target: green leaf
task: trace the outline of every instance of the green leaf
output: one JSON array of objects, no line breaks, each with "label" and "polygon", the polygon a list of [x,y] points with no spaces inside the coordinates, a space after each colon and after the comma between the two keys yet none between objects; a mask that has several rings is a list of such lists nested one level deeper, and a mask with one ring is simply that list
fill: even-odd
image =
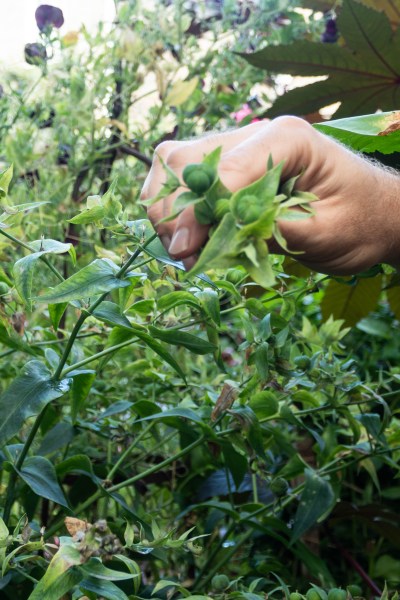
[{"label": "green leaf", "polygon": [[118,305],[112,302],[107,301],[103,301],[99,307],[92,313],[93,316],[109,325],[114,326],[126,327],[130,328],[131,326],[130,322],[124,314],[122,314],[120,309]]},{"label": "green leaf", "polygon": [[97,259],[54,288],[50,292],[34,299],[41,302],[58,303],[81,299],[96,296],[110,291],[117,288],[126,287],[130,285],[129,281],[119,279],[116,275],[119,269],[110,259]]},{"label": "green leaf", "polygon": [[13,176],[13,165],[10,165],[9,167],[0,174],[0,199],[1,199],[7,196],[9,187],[10,184]]},{"label": "green leaf", "polygon": [[339,283],[335,280],[330,280],[325,290],[324,296],[321,303],[321,310],[325,322],[332,314],[334,319],[343,319],[347,326],[353,326],[361,319],[365,317],[376,307],[381,293],[382,283],[382,276],[376,276],[372,278],[365,278],[357,279],[354,284],[350,285]]},{"label": "green leaf", "polygon": [[13,330],[9,333],[4,323],[0,321],[0,342],[9,348],[33,355],[37,355],[38,353],[37,349],[24,342]]},{"label": "green leaf", "polygon": [[172,409],[168,409],[164,411],[156,413],[140,419],[140,421],[155,420],[174,417],[179,417],[187,419],[202,425],[206,425],[200,415],[194,411],[188,408],[174,408]]},{"label": "green leaf", "polygon": [[81,563],[82,559],[79,550],[72,545],[68,544],[63,544],[53,557],[44,575],[27,600],[59,600],[69,591],[82,580],[83,576],[75,567]]},{"label": "green leaf", "polygon": [[39,250],[20,259],[15,263],[13,268],[14,284],[22,300],[27,304],[30,311],[32,307],[31,299],[34,270],[38,260],[43,256],[47,254],[62,254],[67,252],[71,252],[72,244],[68,243],[63,243],[50,239],[44,239],[31,243],[32,248],[38,245]]},{"label": "green leaf", "polygon": [[89,459],[86,455],[78,454],[70,457],[57,464],[56,469],[57,476],[60,478],[69,473],[75,473],[82,474],[88,477],[97,485],[101,485],[101,480],[94,474],[93,470],[92,465]]},{"label": "green leaf", "polygon": [[42,410],[49,402],[62,396],[68,391],[70,384],[70,380],[66,379],[56,382],[51,379],[51,373],[44,364],[37,360],[33,360],[24,366],[21,374],[14,380],[10,386],[0,397],[0,446],[2,446],[11,438],[16,435],[27,418],[39,414]]},{"label": "green leaf", "polygon": [[204,289],[194,294],[207,316],[208,316],[219,326],[221,322],[220,315],[220,309],[218,293],[214,290],[210,288],[204,288]]},{"label": "green leaf", "polygon": [[225,464],[228,468],[231,474],[237,490],[239,488],[245,475],[249,469],[248,461],[247,457],[240,453],[235,450],[231,444],[222,444],[222,450]]},{"label": "green leaf", "polygon": [[249,405],[259,419],[269,418],[275,415],[279,412],[279,403],[277,399],[275,394],[270,391],[266,390],[253,394],[250,398]]},{"label": "green leaf", "polygon": [[48,307],[49,314],[52,325],[55,331],[57,331],[61,320],[68,306],[68,302],[63,303],[55,304],[49,304]]},{"label": "green leaf", "polygon": [[395,124],[400,122],[400,112],[384,112],[329,121],[315,124],[315,128],[343,143],[355,150],[365,153],[379,152],[385,154],[389,154],[400,151],[400,130],[391,131],[390,127],[395,127]]},{"label": "green leaf", "polygon": [[184,346],[192,352],[200,355],[214,352],[216,350],[216,346],[208,341],[188,333],[179,330],[171,329],[161,329],[153,326],[149,326],[149,331],[154,337],[173,345]]},{"label": "green leaf", "polygon": [[88,562],[81,566],[81,570],[85,576],[94,577],[98,579],[110,581],[120,581],[133,578],[137,576],[136,574],[119,571],[105,567],[99,559],[95,558],[91,558]]},{"label": "green leaf", "polygon": [[305,484],[296,513],[292,530],[291,541],[292,545],[296,541],[307,531],[317,523],[326,513],[332,509],[335,501],[335,497],[331,486],[329,482],[322,478],[314,471],[308,468],[304,470],[305,480]]},{"label": "green leaf", "polygon": [[47,459],[41,456],[33,456],[25,459],[22,469],[17,471],[20,476],[23,480],[32,490],[36,494],[41,497],[45,498],[65,507],[69,507],[63,492],[57,480],[55,469],[51,462]]},{"label": "green leaf", "polygon": [[271,45],[256,53],[243,56],[253,65],[273,72],[307,76],[320,75],[328,75],[326,80],[292,90],[280,96],[268,112],[270,117],[282,114],[295,114],[299,115],[313,112],[329,104],[341,102],[337,115],[342,116],[357,115],[374,112],[378,109],[394,110],[398,108],[398,97],[400,68],[397,58],[400,51],[400,29],[393,33],[388,18],[383,12],[376,11],[355,0],[344,0],[342,9],[337,20],[338,28],[345,41],[344,47],[339,45],[305,41],[297,41],[288,45]]},{"label": "green leaf", "polygon": [[90,577],[82,581],[79,587],[82,592],[92,592],[96,594],[100,597],[104,598],[108,600],[129,600],[127,595],[118,587],[110,581],[100,580]]},{"label": "green leaf", "polygon": [[257,370],[262,381],[266,381],[268,379],[269,369],[269,344],[266,342],[262,342],[257,348],[254,354],[254,360]]},{"label": "green leaf", "polygon": [[73,423],[76,423],[77,418],[79,413],[83,406],[88,396],[93,383],[96,377],[96,373],[84,373],[73,376],[73,380],[71,392],[71,418]]},{"label": "green leaf", "polygon": [[113,329],[113,330],[109,339],[109,345],[116,345],[132,337],[137,337],[142,341],[157,354],[177,372],[185,382],[185,375],[181,367],[169,352],[161,344],[145,331],[136,327],[132,327],[128,330],[117,327]]},{"label": "green leaf", "polygon": [[238,243],[235,235],[237,227],[235,218],[232,213],[227,213],[223,218],[202,251],[199,258],[194,266],[191,270],[188,275],[192,276],[206,270],[217,268],[226,268],[237,265],[239,261],[233,257],[236,257]]},{"label": "green leaf", "polygon": [[157,306],[159,310],[163,312],[170,310],[175,307],[181,305],[189,305],[195,308],[199,308],[199,303],[195,296],[189,292],[183,291],[174,291],[161,296],[157,301]]}]

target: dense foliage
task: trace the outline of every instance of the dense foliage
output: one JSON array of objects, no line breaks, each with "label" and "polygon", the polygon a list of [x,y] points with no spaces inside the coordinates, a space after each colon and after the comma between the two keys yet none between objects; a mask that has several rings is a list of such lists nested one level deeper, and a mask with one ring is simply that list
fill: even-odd
[{"label": "dense foliage", "polygon": [[[400,579],[400,534],[398,513],[400,354],[397,338],[400,312],[398,276],[384,265],[352,278],[334,278],[310,272],[292,259],[268,255],[264,240],[283,205],[274,203],[266,230],[256,230],[254,246],[237,246],[238,264],[209,264],[209,271],[186,273],[182,264],[171,260],[155,234],[138,199],[156,145],[162,140],[186,138],[212,129],[222,129],[260,117],[281,91],[281,78],[253,67],[240,54],[272,51],[280,44],[313,44],[317,54],[332,46],[340,61],[345,42],[336,31],[336,12],[316,1],[304,14],[295,0],[191,3],[179,1],[154,3],[118,2],[115,24],[101,24],[98,31],[66,32],[60,9],[43,6],[35,12],[39,38],[25,45],[26,71],[4,71],[0,101],[1,172],[0,267],[0,442],[2,519],[0,523],[1,597],[55,600],[59,598],[221,598],[255,600],[265,597],[316,600],[341,600],[357,596],[393,598]],[[320,128],[363,151],[392,154],[399,149],[399,132],[377,136],[393,122],[393,114],[323,124]],[[217,155],[183,175],[197,206],[216,180]],[[262,226],[241,213],[239,203],[246,190],[230,197],[229,217],[233,231]],[[271,201],[309,202],[279,182],[279,165],[263,181],[275,179]],[[346,1],[338,22],[344,27],[347,10],[368,11],[369,18],[387,18],[350,0]],[[213,223],[214,212],[199,215]],[[392,109],[376,102],[370,109]]]}]

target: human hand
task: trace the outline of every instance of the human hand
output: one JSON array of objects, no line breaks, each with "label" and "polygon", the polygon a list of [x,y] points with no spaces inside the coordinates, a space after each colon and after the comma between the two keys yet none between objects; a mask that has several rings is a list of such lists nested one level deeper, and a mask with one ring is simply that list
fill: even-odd
[{"label": "human hand", "polygon": [[[295,257],[312,269],[320,272],[343,275],[357,273],[379,262],[386,262],[396,265],[400,263],[400,177],[364,159],[317,131],[302,119],[286,116],[267,122],[258,122],[237,130],[185,142],[165,142],[156,148],[156,156],[142,192],[142,200],[156,195],[165,179],[165,175],[160,157],[180,178],[187,163],[202,162],[203,157],[217,147],[223,146],[218,170],[220,178],[228,189],[233,192],[248,185],[265,174],[267,159],[271,153],[274,164],[284,160],[283,178],[287,179],[304,171],[296,184],[297,189],[314,193],[319,199],[312,203],[315,214],[307,219],[291,220],[279,219],[278,225],[290,251],[303,252]],[[179,189],[173,194],[149,208],[148,214],[169,253],[176,258],[183,259],[189,268],[196,262],[196,254],[207,239],[208,227],[197,223],[192,207],[186,208],[175,221],[156,224],[170,214],[173,201],[183,190]],[[270,251],[278,253],[285,253],[275,240],[269,240]]]}]

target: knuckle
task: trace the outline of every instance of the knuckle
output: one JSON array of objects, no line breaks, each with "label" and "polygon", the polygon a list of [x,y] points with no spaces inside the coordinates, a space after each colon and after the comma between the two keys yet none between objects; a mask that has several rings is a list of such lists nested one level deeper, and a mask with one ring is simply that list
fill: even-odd
[{"label": "knuckle", "polygon": [[248,165],[243,156],[237,152],[232,151],[222,156],[218,166],[218,170],[220,174],[226,173],[227,174],[234,172],[238,174],[246,173],[248,170]]},{"label": "knuckle", "polygon": [[165,161],[168,167],[174,171],[183,168],[188,161],[187,159],[188,157],[187,153],[185,149],[181,147],[176,147],[178,148],[173,149],[168,156]]},{"label": "knuckle", "polygon": [[156,161],[160,159],[164,160],[164,161],[168,160],[169,155],[179,146],[181,145],[181,142],[175,141],[165,141],[156,146],[154,153],[154,160]]},{"label": "knuckle", "polygon": [[284,129],[299,130],[303,132],[308,132],[313,131],[312,126],[308,122],[301,118],[291,115],[284,115],[274,119],[272,122],[275,126],[283,127]]}]

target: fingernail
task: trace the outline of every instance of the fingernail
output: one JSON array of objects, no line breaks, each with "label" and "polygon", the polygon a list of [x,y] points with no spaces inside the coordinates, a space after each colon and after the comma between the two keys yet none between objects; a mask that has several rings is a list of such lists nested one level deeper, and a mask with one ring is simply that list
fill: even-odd
[{"label": "fingernail", "polygon": [[178,255],[183,254],[187,250],[189,246],[190,236],[190,232],[188,228],[184,227],[177,230],[173,236],[171,243],[168,249],[168,252],[173,255]]},{"label": "fingernail", "polygon": [[160,239],[162,243],[166,250],[168,250],[171,243],[171,238],[169,235],[163,234],[165,235],[160,235]]}]

